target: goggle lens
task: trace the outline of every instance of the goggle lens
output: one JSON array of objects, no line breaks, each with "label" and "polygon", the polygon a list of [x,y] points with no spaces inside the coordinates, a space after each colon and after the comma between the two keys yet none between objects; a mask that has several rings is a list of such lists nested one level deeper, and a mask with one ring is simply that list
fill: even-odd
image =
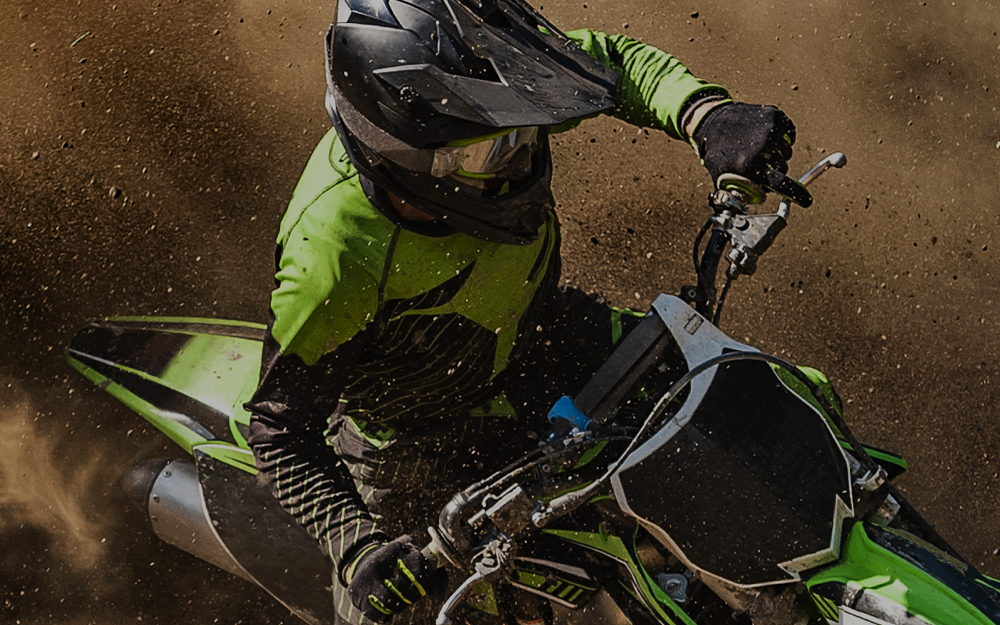
[{"label": "goggle lens", "polygon": [[523,151],[530,156],[538,145],[538,128],[533,126],[516,128],[497,134],[466,142],[461,145],[450,145],[436,149],[431,174],[437,177],[443,177],[459,170],[466,173],[481,175],[497,173],[506,167],[518,153]]}]

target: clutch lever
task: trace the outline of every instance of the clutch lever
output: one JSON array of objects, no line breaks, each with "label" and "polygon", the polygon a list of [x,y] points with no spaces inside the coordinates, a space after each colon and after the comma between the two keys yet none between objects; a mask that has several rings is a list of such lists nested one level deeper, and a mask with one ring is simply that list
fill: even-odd
[{"label": "clutch lever", "polygon": [[[742,215],[738,213],[724,221],[732,248],[727,258],[730,264],[726,274],[729,278],[734,279],[739,275],[750,275],[755,272],[757,259],[769,248],[777,236],[784,228],[790,215],[791,201],[783,197],[775,215]],[[839,151],[823,159],[800,177],[798,181],[805,188],[831,167],[842,168],[847,164],[846,156]]]},{"label": "clutch lever", "polygon": [[485,582],[490,582],[508,575],[513,565],[514,544],[505,537],[493,538],[473,559],[474,571],[452,594],[443,604],[436,619],[436,625],[449,625],[452,621],[451,617],[458,608],[471,593],[478,584]]}]

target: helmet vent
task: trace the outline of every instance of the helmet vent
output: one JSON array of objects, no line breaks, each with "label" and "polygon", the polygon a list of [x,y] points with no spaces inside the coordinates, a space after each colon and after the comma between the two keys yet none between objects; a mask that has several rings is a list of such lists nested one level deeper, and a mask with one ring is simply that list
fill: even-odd
[{"label": "helmet vent", "polygon": [[450,32],[442,27],[441,22],[437,22],[435,35],[436,42],[435,51],[436,55],[444,65],[453,68],[452,72],[465,75],[469,77],[496,83],[504,83],[491,60],[482,58],[473,52],[465,42],[460,39],[456,40]]},{"label": "helmet vent", "polygon": [[337,23],[346,23],[379,26],[399,27],[398,23],[383,0],[339,0]]},{"label": "helmet vent", "polygon": [[419,95],[416,89],[410,85],[405,85],[399,89],[399,97],[401,101],[407,104],[411,104],[416,101]]}]

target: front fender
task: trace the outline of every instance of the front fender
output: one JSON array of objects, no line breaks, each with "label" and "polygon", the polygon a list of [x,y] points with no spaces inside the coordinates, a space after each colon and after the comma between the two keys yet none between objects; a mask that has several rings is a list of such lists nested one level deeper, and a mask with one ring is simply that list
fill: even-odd
[{"label": "front fender", "polygon": [[899,530],[857,522],[850,532],[837,563],[824,568],[806,582],[810,595],[823,618],[830,623],[868,625],[1000,625],[1000,582],[981,574],[972,567],[955,559],[915,536]]}]

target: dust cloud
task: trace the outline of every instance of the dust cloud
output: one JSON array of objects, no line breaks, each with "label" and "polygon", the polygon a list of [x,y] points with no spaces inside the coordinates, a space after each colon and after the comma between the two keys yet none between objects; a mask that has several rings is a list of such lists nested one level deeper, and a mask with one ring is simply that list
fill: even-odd
[{"label": "dust cloud", "polygon": [[[76,445],[88,446],[67,427],[64,432],[53,431],[51,413],[38,409],[39,405],[32,397],[57,395],[53,389],[24,391],[15,383],[0,379],[0,539],[5,548],[0,560],[0,576],[4,590],[0,605],[0,620],[11,623],[30,623],[32,614],[44,613],[48,618],[44,621],[61,625],[82,625],[91,621],[79,615],[79,606],[97,603],[120,592],[127,582],[121,568],[109,554],[109,540],[117,520],[101,503],[107,463],[102,453],[69,455],[67,450]],[[22,614],[26,602],[42,609]],[[67,601],[77,606],[67,612]],[[104,623],[126,622],[112,618]]]},{"label": "dust cloud", "polygon": [[[70,380],[66,386],[19,385],[5,374],[0,374],[0,605],[0,622],[15,625],[121,625],[132,623],[224,622],[229,623],[264,622],[276,624],[298,620],[288,617],[288,611],[248,584],[163,543],[134,515],[129,513],[116,485],[124,467],[138,458],[175,455],[178,451],[143,428],[138,419],[109,441],[100,418],[94,418],[93,398],[72,392],[90,382]],[[189,597],[208,587],[213,591],[196,602],[177,602],[176,597]],[[130,418],[127,411],[111,412],[110,419]]]},{"label": "dust cloud", "polygon": [[79,497],[88,492],[100,457],[83,458],[84,466],[75,466],[68,476],[57,469],[60,464],[56,456],[56,442],[39,434],[35,426],[36,413],[27,400],[20,400],[6,410],[0,425],[0,533],[5,534],[15,528],[29,525],[44,530],[58,546],[61,557],[71,569],[83,570],[97,568],[103,564],[105,551],[101,536],[104,523],[87,512]]}]

